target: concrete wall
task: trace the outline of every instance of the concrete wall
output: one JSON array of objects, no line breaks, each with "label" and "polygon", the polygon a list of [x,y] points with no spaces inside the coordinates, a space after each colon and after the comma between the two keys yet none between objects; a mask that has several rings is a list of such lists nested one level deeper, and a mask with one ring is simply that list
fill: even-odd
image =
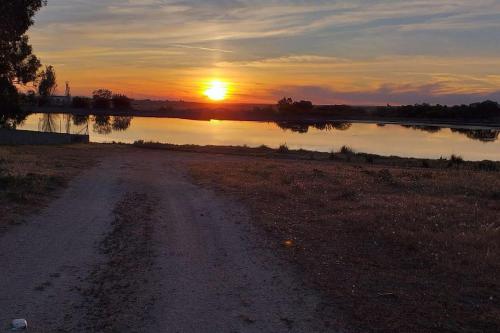
[{"label": "concrete wall", "polygon": [[31,131],[0,129],[0,145],[55,145],[60,144],[83,143],[89,143],[89,136],[87,135],[64,134],[58,133],[51,133]]}]

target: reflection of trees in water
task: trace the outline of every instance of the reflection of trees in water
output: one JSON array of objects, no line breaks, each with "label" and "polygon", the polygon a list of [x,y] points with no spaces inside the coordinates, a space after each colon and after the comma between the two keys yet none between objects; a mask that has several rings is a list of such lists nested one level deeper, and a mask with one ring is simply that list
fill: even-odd
[{"label": "reflection of trees in water", "polygon": [[307,123],[288,121],[276,121],[277,126],[284,130],[290,130],[294,132],[303,133],[307,133],[311,127],[320,130],[324,131],[341,130],[348,130],[352,125],[352,123],[342,122],[327,122]]},{"label": "reflection of trees in water", "polygon": [[106,116],[101,115],[97,116],[93,116],[93,122],[94,120],[93,128],[94,132],[102,135],[106,135],[110,134],[113,130],[116,131],[125,131],[130,127],[133,117],[125,116]]},{"label": "reflection of trees in water", "polygon": [[112,126],[113,130],[118,131],[124,131],[128,129],[130,127],[133,117],[127,116],[115,116],[114,118],[113,116]]},{"label": "reflection of trees in water", "polygon": [[0,111],[0,128],[12,129],[16,129],[17,127],[18,126],[23,124],[29,114],[21,112],[19,113],[4,113]]},{"label": "reflection of trees in water", "polygon": [[324,123],[320,123],[314,124],[312,126],[317,129],[322,130],[330,131],[331,130],[340,130],[342,131],[350,129],[352,127],[352,123],[342,122],[328,122]]},{"label": "reflection of trees in water", "polygon": [[[455,133],[457,133],[465,135],[469,138],[474,140],[478,140],[484,142],[490,142],[498,140],[500,134],[500,130],[486,129],[481,129],[477,130],[469,129],[451,128],[450,130]],[[410,128],[412,129],[425,131],[431,133],[436,133],[438,132],[443,128],[435,126],[429,126],[407,125],[400,125],[406,128]]]},{"label": "reflection of trees in water", "polygon": [[43,114],[42,117],[39,122],[39,130],[43,132],[55,133],[58,132],[59,116],[60,115],[54,114]]},{"label": "reflection of trees in water", "polygon": [[94,120],[93,129],[96,133],[104,135],[110,134],[112,132],[111,121],[111,117],[109,116],[105,116],[99,115],[101,116],[94,116]]},{"label": "reflection of trees in water", "polygon": [[412,129],[419,130],[431,133],[436,133],[440,132],[442,128],[437,126],[433,126],[415,125],[401,125],[402,127]]},{"label": "reflection of trees in water", "polygon": [[478,140],[484,142],[490,142],[498,140],[500,132],[500,130],[486,129],[473,130],[471,129],[460,129],[452,128],[451,131],[457,133],[463,134],[467,136],[469,138],[474,140]]},{"label": "reflection of trees in water", "polygon": [[72,115],[71,117],[73,124],[76,128],[75,133],[78,134],[88,135],[88,130],[89,116],[85,115]]},{"label": "reflection of trees in water", "polygon": [[81,134],[88,134],[88,116],[77,116],[69,114],[43,114],[39,120],[38,126],[38,130],[43,132],[56,133]]},{"label": "reflection of trees in water", "polygon": [[85,115],[74,115],[72,116],[73,124],[76,126],[80,126],[88,124],[89,118],[89,116]]}]

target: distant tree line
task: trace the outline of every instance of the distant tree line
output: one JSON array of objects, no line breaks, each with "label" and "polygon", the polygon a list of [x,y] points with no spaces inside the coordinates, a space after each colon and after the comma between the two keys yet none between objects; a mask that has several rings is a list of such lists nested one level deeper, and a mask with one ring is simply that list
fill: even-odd
[{"label": "distant tree line", "polygon": [[126,95],[120,94],[113,94],[113,92],[107,89],[98,89],[93,92],[92,98],[84,97],[77,96],[72,99],[72,105],[74,108],[87,109],[93,108],[95,109],[104,110],[113,108],[114,109],[120,109],[125,110],[131,108],[132,99],[128,98]]},{"label": "distant tree line", "polygon": [[459,120],[500,118],[500,106],[497,102],[488,100],[483,102],[466,105],[459,105],[453,106],[441,105],[421,104],[397,106],[389,106],[391,105],[377,107],[340,105],[323,105],[315,106],[311,101],[295,101],[291,98],[285,97],[277,102],[274,107],[257,107],[253,109],[252,113],[263,117],[269,116],[281,119],[283,115],[294,119],[299,119],[304,116],[321,118],[328,117],[342,117],[363,119],[376,117],[381,118],[409,118],[432,119],[455,119]]},{"label": "distant tree line", "polygon": [[284,97],[283,99],[279,100],[277,104],[278,112],[283,114],[296,113],[303,113],[312,111],[314,107],[312,102],[303,100],[299,101],[295,101],[291,98]]},{"label": "distant tree line", "polygon": [[378,107],[375,113],[375,115],[382,117],[393,117],[416,118],[423,118],[468,119],[477,119],[500,118],[500,107],[499,103],[488,100],[483,102],[470,104],[471,105],[461,105],[451,106],[436,104],[438,105],[422,104],[400,106],[392,106]]}]

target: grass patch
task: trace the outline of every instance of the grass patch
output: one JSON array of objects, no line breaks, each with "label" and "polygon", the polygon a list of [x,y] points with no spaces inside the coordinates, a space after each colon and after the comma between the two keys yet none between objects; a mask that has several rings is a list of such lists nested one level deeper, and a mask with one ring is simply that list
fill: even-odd
[{"label": "grass patch", "polygon": [[[201,183],[238,196],[245,201],[254,213],[253,221],[275,236],[277,248],[282,248],[283,238],[292,241],[294,246],[285,248],[290,260],[302,268],[304,276],[322,290],[338,309],[339,326],[344,326],[353,332],[476,332],[497,333],[500,326],[500,279],[500,231],[499,198],[500,178],[496,172],[475,171],[471,166],[493,170],[492,164],[463,163],[459,169],[447,169],[448,160],[439,161],[423,160],[393,159],[394,167],[388,162],[382,165],[368,164],[362,159],[345,163],[337,159],[334,163],[320,161],[261,159],[250,164],[248,158],[238,157],[228,161],[215,161],[209,164],[193,164],[191,170],[194,177]],[[267,170],[266,177],[261,176],[257,170]],[[329,161],[329,154],[325,154],[324,161]],[[375,163],[379,163],[380,157],[375,157]]]},{"label": "grass patch", "polygon": [[110,149],[106,146],[86,145],[73,145],[69,146],[0,146],[0,204],[2,211],[0,218],[0,231],[5,230],[9,224],[18,222],[25,216],[36,212],[45,205],[74,177],[87,168],[94,165],[96,158],[116,148]]}]

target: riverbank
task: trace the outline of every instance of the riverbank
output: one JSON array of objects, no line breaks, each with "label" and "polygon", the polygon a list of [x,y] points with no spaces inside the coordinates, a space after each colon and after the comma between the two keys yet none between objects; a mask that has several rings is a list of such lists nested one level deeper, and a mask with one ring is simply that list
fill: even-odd
[{"label": "riverbank", "polygon": [[203,107],[197,106],[193,109],[185,108],[181,109],[167,108],[151,109],[139,106],[130,110],[124,110],[110,109],[106,110],[90,109],[82,109],[51,107],[42,107],[32,108],[29,112],[38,113],[64,113],[76,115],[95,115],[160,118],[170,118],[207,121],[212,120],[247,121],[266,122],[276,122],[303,125],[310,125],[326,123],[361,123],[384,124],[392,124],[414,126],[428,126],[471,129],[500,129],[500,119],[471,119],[419,118],[383,117],[377,116],[371,113],[350,115],[346,114],[325,116],[283,115],[268,112],[258,111],[253,111],[251,106],[239,106],[235,108],[231,106],[216,106],[208,104]]},{"label": "riverbank", "polygon": [[[320,290],[323,300],[316,305],[325,332],[344,328],[348,332],[498,332],[500,304],[499,284],[500,224],[498,213],[500,206],[500,162],[465,162],[456,157],[437,160],[409,159],[353,153],[347,149],[335,154],[267,148],[181,146],[139,143],[135,147],[123,145],[98,145],[46,147],[0,147],[2,173],[26,179],[30,173],[64,180],[33,192],[34,184],[15,190],[16,196],[8,195],[11,185],[2,188],[1,207],[17,204],[16,214],[2,215],[2,223],[10,215],[13,223],[18,223],[36,209],[40,210],[58,196],[58,207],[64,207],[64,200],[80,200],[73,192],[66,194],[64,187],[85,192],[85,200],[115,203],[109,207],[91,204],[86,217],[99,216],[104,229],[108,210],[112,221],[102,254],[104,266],[90,269],[93,275],[83,280],[91,286],[80,286],[85,294],[84,300],[73,299],[75,316],[83,309],[82,316],[94,319],[94,323],[114,326],[92,308],[97,304],[105,311],[112,310],[118,317],[145,320],[142,312],[128,314],[126,292],[134,297],[135,289],[140,290],[139,302],[160,318],[162,309],[177,308],[180,312],[163,313],[170,327],[187,328],[189,324],[223,323],[228,326],[211,327],[219,331],[232,325],[247,329],[265,329],[265,320],[295,331],[308,328],[306,319],[293,311],[274,318],[277,307],[264,302],[267,293],[283,300],[279,308],[294,309],[280,289],[267,289],[274,276],[284,280],[282,270],[302,282],[299,296],[311,299],[310,288]],[[149,273],[147,282],[138,279],[140,272],[132,271],[129,279],[122,277],[113,285],[101,280],[115,270],[112,265],[136,266],[132,255],[124,264],[116,244],[122,244],[130,234],[136,238],[127,252],[143,251],[135,245],[147,241],[149,257],[144,262]],[[123,203],[135,207],[130,213],[147,212],[138,229],[129,229]],[[266,253],[277,255],[283,263],[271,269],[270,277],[257,264]],[[254,289],[236,293],[240,300],[233,299],[218,282],[231,277],[228,292],[237,290],[245,278]],[[95,292],[101,286],[122,306],[113,308]],[[158,289],[157,267],[164,269],[165,278],[174,289]],[[231,227],[235,221],[263,233],[256,240],[244,229]],[[50,300],[43,294],[60,287],[56,279],[33,299]],[[192,277],[193,284],[186,282],[182,275],[169,274],[171,264]],[[249,237],[257,252],[235,247]],[[77,188],[71,183],[86,170],[91,170]],[[182,283],[199,292],[195,298],[183,292]],[[205,314],[209,305],[203,300],[210,300],[210,308],[216,308],[211,321]],[[73,214],[70,208],[58,214],[67,222]],[[167,293],[158,300],[150,299],[149,295],[160,290]],[[157,243],[170,244],[165,253],[158,250]],[[238,315],[235,320],[221,304],[232,304],[227,310]],[[246,255],[234,259],[231,250]],[[239,261],[245,264],[240,267],[229,267]],[[30,195],[29,200],[15,200],[25,195]],[[228,240],[223,244],[211,244],[222,239]],[[296,282],[288,281],[285,286],[296,286]],[[246,212],[233,208],[241,204]],[[151,227],[164,226],[154,232]],[[226,206],[233,207],[229,215]]]}]

